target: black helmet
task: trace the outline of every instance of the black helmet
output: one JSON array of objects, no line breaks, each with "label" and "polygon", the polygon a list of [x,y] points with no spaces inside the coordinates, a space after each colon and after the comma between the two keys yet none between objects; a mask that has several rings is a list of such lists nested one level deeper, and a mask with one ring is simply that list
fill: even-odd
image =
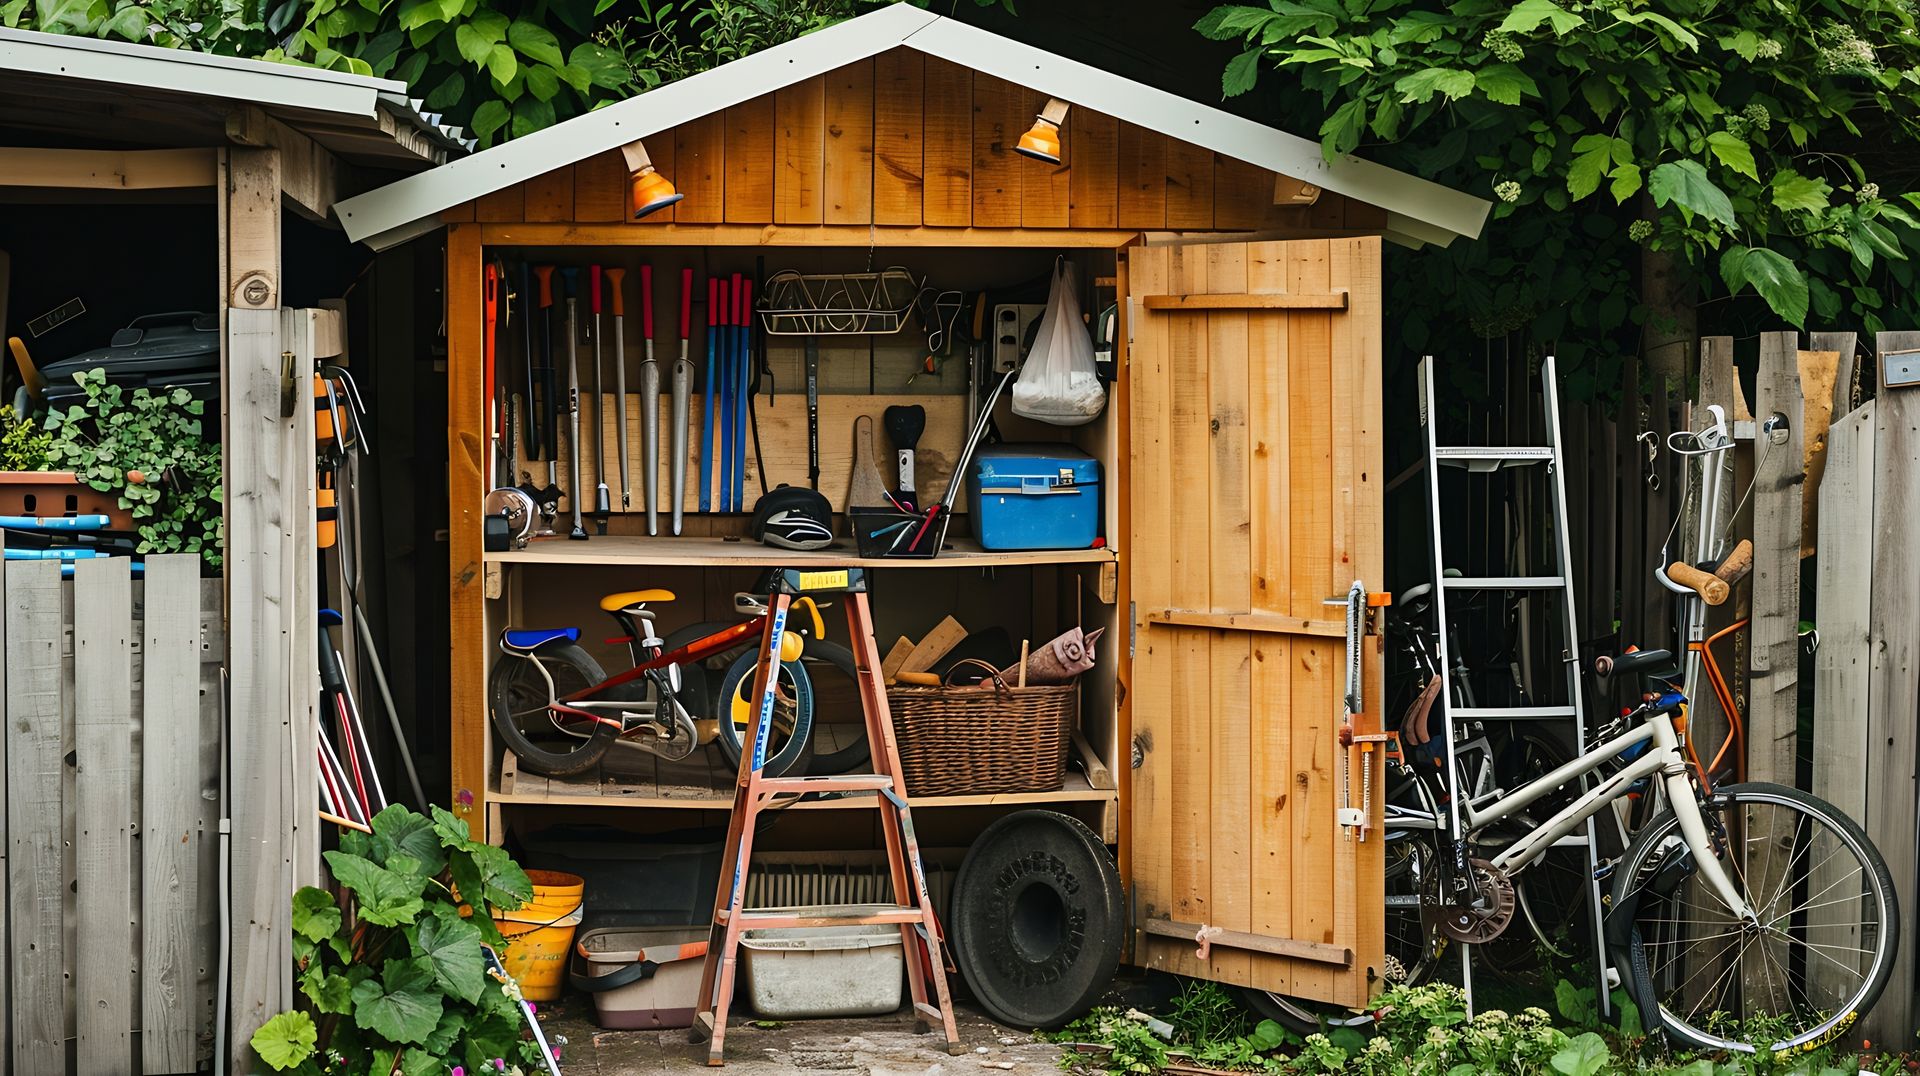
[{"label": "black helmet", "polygon": [[754,538],[770,546],[806,551],[822,549],[833,541],[831,505],[823,495],[814,490],[782,484],[764,495],[756,502],[749,533]]}]

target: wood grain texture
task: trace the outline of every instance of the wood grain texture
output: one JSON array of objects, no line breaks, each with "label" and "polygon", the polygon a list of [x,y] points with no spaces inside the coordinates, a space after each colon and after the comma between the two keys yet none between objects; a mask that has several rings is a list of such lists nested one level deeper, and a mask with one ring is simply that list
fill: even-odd
[{"label": "wood grain texture", "polygon": [[1221,230],[1254,230],[1267,224],[1273,212],[1274,174],[1257,166],[1215,153],[1213,158],[1214,216],[1212,227]]},{"label": "wood grain texture", "polygon": [[[574,164],[567,164],[525,181],[524,192],[525,220],[543,222],[576,220]],[[671,149],[668,142],[662,149]]]},{"label": "wood grain texture", "polygon": [[776,104],[774,95],[766,95],[727,109],[725,114],[725,220],[731,223],[765,223],[773,221],[776,178],[779,167],[775,146]]},{"label": "wood grain texture", "polygon": [[1214,199],[1213,154],[1208,150],[1171,137],[1166,144],[1166,228],[1177,230],[1206,230],[1214,227],[1215,213]]},{"label": "wood grain texture", "polygon": [[1070,116],[1071,137],[1073,142],[1071,164],[1076,166],[1069,171],[1069,202],[1068,225],[1075,228],[1104,228],[1117,226],[1118,174],[1117,122],[1112,116],[1077,108]]},{"label": "wood grain texture", "polygon": [[526,220],[525,184],[516,183],[485,194],[475,200],[475,220],[481,222],[518,222]]},{"label": "wood grain texture", "polygon": [[924,59],[923,178],[923,221],[928,226],[965,227],[973,224],[973,70],[930,55]]},{"label": "wood grain texture", "polygon": [[874,63],[869,59],[836,70],[827,74],[824,110],[824,222],[832,224],[865,224],[874,220],[875,126]]},{"label": "wood grain texture", "polygon": [[1030,120],[1030,113],[1025,107],[1030,91],[981,72],[973,73],[971,134],[972,170],[972,224],[982,227],[1013,227],[1022,225],[1023,159],[1013,149]]},{"label": "wood grain texture", "polygon": [[1807,425],[1803,436],[1806,482],[1802,492],[1802,559],[1815,553],[1818,533],[1819,493],[1826,466],[1828,431],[1834,419],[1845,413],[1836,409],[1836,397],[1841,394],[1840,380],[1844,367],[1849,367],[1857,336],[1850,332],[1820,332],[1809,335],[1810,350],[1800,352],[1798,357]]},{"label": "wood grain texture", "polygon": [[727,118],[724,112],[688,121],[676,127],[672,133],[675,155],[675,186],[684,199],[673,207],[674,221],[681,223],[717,223],[726,219],[726,182]]},{"label": "wood grain texture", "polygon": [[64,630],[60,567],[54,562],[15,562],[5,566],[6,720],[9,871],[8,933],[13,945],[10,971],[12,1068],[19,1073],[52,1073],[64,1070],[67,1032],[63,968],[67,961],[62,926],[63,885],[68,860],[62,829],[63,740],[61,647]]},{"label": "wood grain texture", "polygon": [[137,1018],[133,995],[133,908],[128,880],[134,869],[132,849],[133,804],[127,794],[133,783],[132,746],[132,585],[128,559],[114,558],[78,563],[74,579],[75,751],[76,755],[75,902],[76,941],[74,995],[76,1054],[80,1072],[120,1072],[132,1067],[131,1030]]},{"label": "wood grain texture", "polygon": [[195,948],[198,913],[203,893],[199,864],[202,841],[200,689],[201,650],[199,557],[183,554],[156,554],[147,556],[143,598],[143,677],[140,693],[142,754],[141,759],[141,1053],[146,1072],[182,1072],[194,1068],[202,1019]]},{"label": "wood grain texture", "polygon": [[824,221],[826,77],[817,75],[774,92],[774,222],[785,224],[818,224]]},{"label": "wood grain texture", "polygon": [[1116,141],[1117,168],[1117,221],[1122,228],[1162,229],[1167,225],[1167,191],[1166,174],[1167,138],[1160,133],[1122,121],[1118,125]]},{"label": "wood grain texture", "polygon": [[[1073,156],[1077,125],[1070,123],[1059,128],[1060,163],[1051,163],[1018,155],[1022,173],[1021,181],[1022,224],[1030,228],[1065,228],[1070,222]],[[1033,121],[1032,116],[1018,122],[1024,124],[1013,134],[1014,144]],[[1023,101],[1036,105],[1035,112],[1040,104],[1030,96]]]},{"label": "wood grain texture", "polygon": [[486,427],[482,365],[481,248],[473,229],[450,229],[447,244],[449,292],[448,323],[448,380],[450,698],[453,721],[450,746],[453,809],[478,833],[483,823],[488,765],[485,728],[487,649],[482,577],[483,553],[480,514],[485,493],[482,460]]},{"label": "wood grain texture", "polygon": [[[573,220],[591,222],[619,221],[626,218],[628,179],[624,158],[618,150],[603,153],[578,161],[573,168]],[[673,131],[654,136],[653,141],[669,148],[674,144]]]},{"label": "wood grain texture", "polygon": [[874,61],[873,138],[873,223],[881,225],[921,225],[925,189],[923,181],[923,97],[925,64],[922,53],[908,48],[896,48],[878,56]]}]

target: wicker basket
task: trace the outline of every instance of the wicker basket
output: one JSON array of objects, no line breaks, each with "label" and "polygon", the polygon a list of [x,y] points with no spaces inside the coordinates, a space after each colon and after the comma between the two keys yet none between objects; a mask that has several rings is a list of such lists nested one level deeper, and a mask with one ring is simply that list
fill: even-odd
[{"label": "wicker basket", "polygon": [[1078,689],[1076,683],[1014,687],[997,674],[978,685],[890,686],[887,693],[908,794],[926,796],[1057,791],[1063,786],[1071,729],[1077,713]]}]

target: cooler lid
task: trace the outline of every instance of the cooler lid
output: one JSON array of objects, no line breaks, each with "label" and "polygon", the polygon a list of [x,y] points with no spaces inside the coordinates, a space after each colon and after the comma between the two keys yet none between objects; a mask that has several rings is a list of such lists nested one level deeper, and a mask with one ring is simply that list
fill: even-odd
[{"label": "cooler lid", "polygon": [[1064,470],[1070,474],[1074,485],[1098,484],[1099,478],[1099,463],[1087,453],[1071,445],[1039,443],[982,446],[976,454],[973,467],[974,478],[984,484],[1000,480],[1038,479],[1058,480]]}]

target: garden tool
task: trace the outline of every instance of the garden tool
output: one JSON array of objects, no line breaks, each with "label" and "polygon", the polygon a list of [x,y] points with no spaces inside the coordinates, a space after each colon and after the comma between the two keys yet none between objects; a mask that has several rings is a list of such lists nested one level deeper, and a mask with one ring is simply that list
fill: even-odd
[{"label": "garden tool", "polygon": [[568,376],[568,409],[570,425],[569,452],[571,463],[571,491],[568,498],[571,506],[572,526],[568,536],[572,540],[585,540],[589,537],[584,527],[579,493],[581,482],[581,453],[578,364],[577,357],[578,324],[577,315],[578,267],[565,267],[560,270],[566,302],[566,356]]},{"label": "garden tool", "polygon": [[711,510],[711,485],[713,465],[711,450],[715,415],[717,313],[719,305],[718,279],[710,277],[708,284],[708,328],[706,340],[706,362],[703,398],[704,413],[701,440],[701,455],[699,471],[700,488],[698,498],[698,510],[703,513]]},{"label": "garden tool", "polygon": [[560,411],[557,371],[555,367],[552,336],[553,318],[553,283],[554,265],[534,266],[533,271],[538,281],[538,302],[544,314],[540,337],[541,368],[539,405],[541,445],[539,450],[547,465],[547,485],[535,498],[543,518],[541,533],[552,534],[558,514],[558,503],[563,495],[558,483],[558,426]]},{"label": "garden tool", "polygon": [[676,536],[681,533],[687,458],[687,440],[688,412],[693,369],[689,354],[693,273],[690,267],[682,270],[680,300],[680,354],[672,372],[671,447],[672,459],[671,496],[672,530]]},{"label": "garden tool", "polygon": [[805,374],[808,420],[808,467],[810,488],[819,489],[819,472],[818,416],[819,412],[818,381],[819,356],[817,338],[809,334],[805,343]]},{"label": "garden tool", "polygon": [[641,272],[642,307],[644,355],[640,369],[640,404],[643,500],[647,519],[647,532],[650,536],[658,534],[656,486],[658,467],[658,407],[660,388],[660,376],[655,354],[651,265],[642,265]]},{"label": "garden tool", "polygon": [[611,509],[610,488],[606,480],[604,445],[605,436],[604,421],[605,402],[602,371],[602,301],[601,292],[602,266],[593,263],[590,267],[589,277],[591,289],[589,333],[593,341],[593,437],[596,460],[595,474],[597,480],[595,506],[592,514],[598,533],[605,536]]},{"label": "garden tool", "polygon": [[748,405],[751,395],[752,278],[742,279],[736,290],[735,340],[736,344],[735,368],[736,372],[734,401],[735,411],[732,451],[734,462],[731,501],[733,511],[744,511],[744,458]]},{"label": "garden tool", "polygon": [[732,320],[734,295],[738,288],[738,273],[731,280],[720,283],[719,340],[719,381],[714,390],[718,398],[719,416],[719,438],[717,446],[720,454],[718,504],[720,512],[732,511],[731,495],[733,472],[732,450],[734,414],[733,398],[736,381],[733,371],[735,352]]},{"label": "garden tool", "polygon": [[883,423],[896,448],[899,480],[898,487],[898,500],[911,511],[917,510],[915,494],[915,447],[925,428],[926,411],[923,405],[888,406],[883,413]]},{"label": "garden tool", "polygon": [[[505,414],[498,398],[497,361],[499,327],[507,318],[510,305],[505,302],[507,290],[505,266],[497,261],[489,261],[483,269],[484,349],[484,375],[487,400],[490,449],[488,457],[488,492],[483,502],[483,549],[497,552],[524,545],[531,533],[536,512],[533,500],[526,492],[512,485],[511,431],[506,431],[507,485],[503,485],[500,472]],[[323,549],[332,543],[323,541]],[[330,401],[332,385],[328,382]]]},{"label": "garden tool", "polygon": [[[630,509],[629,459],[626,392],[625,388],[623,268],[611,267],[607,271],[610,285],[615,341],[615,388],[617,463],[623,512]],[[642,266],[642,286],[647,318],[647,364],[651,365],[650,294],[650,267]],[[651,482],[644,482],[644,494],[649,514],[649,534],[653,533],[651,518],[653,507]],[[642,366],[642,383],[644,387],[647,365]],[[645,425],[645,414],[643,410],[643,430]]]}]

